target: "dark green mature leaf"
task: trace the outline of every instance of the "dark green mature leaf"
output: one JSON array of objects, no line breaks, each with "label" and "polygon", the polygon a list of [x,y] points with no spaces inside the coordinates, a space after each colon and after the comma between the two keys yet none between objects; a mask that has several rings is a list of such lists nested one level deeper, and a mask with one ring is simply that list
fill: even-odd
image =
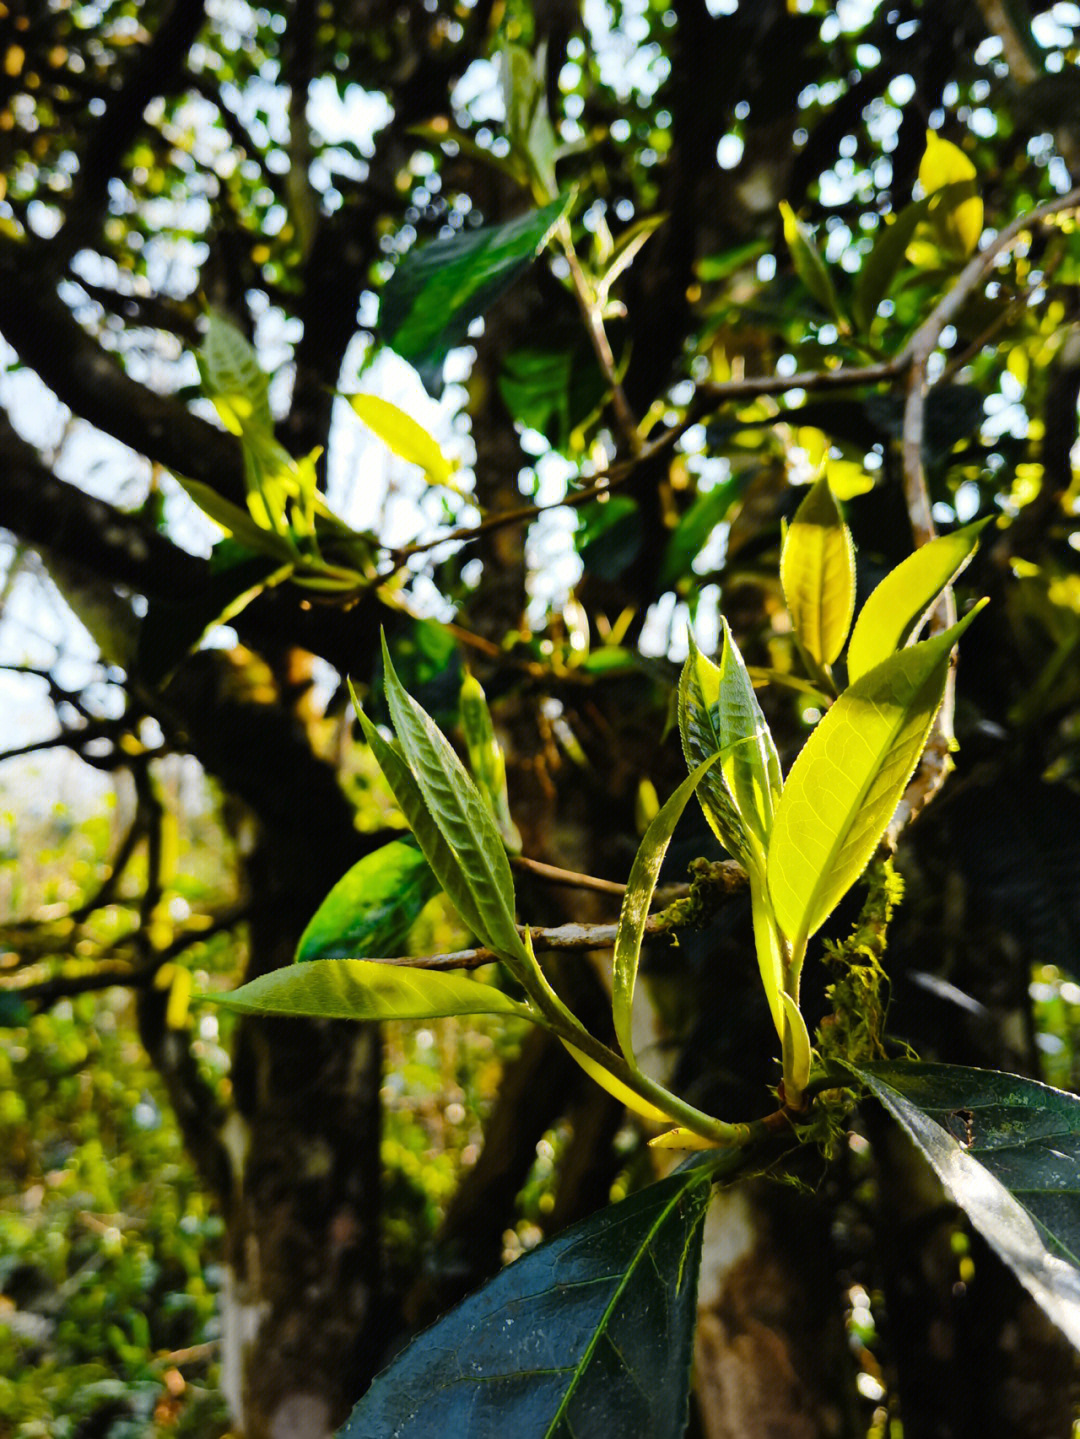
[{"label": "dark green mature leaf", "polygon": [[641,551],[642,541],[641,519],[637,502],[629,496],[615,495],[602,502],[597,502],[584,507],[579,511],[579,526],[574,539],[587,575],[602,580],[614,580],[633,564]]},{"label": "dark green mature leaf", "polygon": [[574,1226],[513,1264],[417,1339],[376,1380],[339,1434],[339,1439],[465,1439],[613,1439],[677,1439],[685,1428],[703,1222],[710,1191],[710,1169],[687,1168]]},{"label": "dark green mature leaf", "polygon": [[885,222],[869,256],[863,261],[856,280],[853,298],[853,316],[860,331],[866,334],[872,326],[879,304],[886,296],[898,270],[904,259],[905,252],[919,224],[926,216],[930,199],[924,198],[905,207],[891,223]]},{"label": "dark green mature leaf", "polygon": [[441,366],[450,349],[465,342],[469,327],[535,259],[570,202],[563,196],[551,204],[500,226],[483,227],[433,242],[407,254],[381,292],[379,337],[402,357],[414,365],[429,391],[437,396],[442,389]]},{"label": "dark green mature leaf", "polygon": [[643,935],[659,872],[676,826],[687,804],[711,766],[719,757],[718,753],[704,759],[672,794],[650,823],[637,852],[625,890],[615,942],[613,965],[613,1020],[620,1046],[629,1062],[635,1064],[632,1039],[632,1005]]},{"label": "dark green mature leaf", "polygon": [[410,929],[424,906],[441,888],[423,854],[410,843],[394,839],[357,862],[331,890],[310,921],[299,942],[296,954],[297,962],[343,958],[386,957],[401,953]]},{"label": "dark green mature leaf", "polygon": [[202,996],[227,1009],[250,1014],[361,1020],[408,1020],[481,1013],[512,1014],[536,1020],[533,1011],[496,988],[456,974],[353,959],[325,959],[279,969],[261,976],[227,994]]},{"label": "dark green mature leaf", "polygon": [[741,471],[698,497],[681,518],[668,540],[658,580],[659,588],[669,587],[691,572],[692,563],[708,541],[715,527],[722,522],[731,506],[741,494],[749,478],[748,471]]},{"label": "dark green mature leaf", "polygon": [[784,235],[796,272],[807,289],[823,308],[839,321],[843,322],[843,317],[826,263],[818,250],[812,233],[797,217],[788,202],[781,202],[780,209],[782,214]]},{"label": "dark green mature leaf", "polygon": [[937,1064],[897,1063],[851,1066],[904,1128],[940,1177],[947,1191],[1053,1321],[1080,1348],[1080,1098],[1014,1075]]},{"label": "dark green mature leaf", "polygon": [[[491,812],[449,742],[421,706],[406,693],[394,669],[384,637],[383,654],[387,702],[403,754],[423,798],[425,808],[452,853],[458,873],[471,897],[473,912],[482,926],[476,930],[483,942],[505,958],[528,962],[528,956],[515,924],[513,879],[505,849]],[[417,833],[418,841],[424,849],[424,839]],[[458,897],[448,890],[455,903]]]}]

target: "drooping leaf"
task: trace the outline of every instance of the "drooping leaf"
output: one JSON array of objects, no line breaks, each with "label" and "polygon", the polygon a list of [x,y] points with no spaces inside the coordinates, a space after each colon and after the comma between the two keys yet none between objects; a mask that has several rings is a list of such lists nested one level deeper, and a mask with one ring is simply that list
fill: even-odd
[{"label": "drooping leaf", "polygon": [[506,958],[528,961],[515,921],[513,880],[506,853],[490,811],[449,742],[420,705],[407,694],[395,673],[384,636],[383,651],[387,703],[403,754],[422,795],[425,806],[453,854],[462,880],[472,896],[474,911],[483,924],[478,933],[485,943]]},{"label": "drooping leaf", "polygon": [[853,543],[826,478],[822,477],[815,483],[801,503],[787,533],[781,559],[780,574],[785,597],[801,647],[821,666],[830,666],[840,654],[850,626],[855,600],[855,572]]},{"label": "drooping leaf", "polygon": [[396,353],[414,365],[431,394],[440,394],[442,363],[450,349],[466,341],[469,325],[487,309],[531,263],[544,246],[570,200],[565,196],[547,206],[501,225],[465,231],[448,239],[436,240],[406,255],[380,295],[379,335]]},{"label": "drooping leaf", "polygon": [[408,1020],[481,1013],[512,1014],[536,1020],[533,1010],[494,987],[456,974],[355,959],[322,959],[269,972],[224,995],[205,996],[224,1008],[250,1014],[362,1020]]},{"label": "drooping leaf", "polygon": [[336,883],[317,910],[300,939],[295,956],[298,962],[343,958],[388,957],[402,952],[408,933],[426,903],[439,891],[440,886],[423,854],[411,844],[396,839],[365,856]]},{"label": "drooping leaf", "polygon": [[711,755],[720,753],[720,764],[706,774],[698,794],[706,817],[721,843],[749,869],[761,866],[781,785],[779,762],[772,738],[742,658],[725,620],[723,648],[719,667],[700,653],[691,635],[691,648],[679,683],[679,727],[687,766],[695,768]]},{"label": "drooping leaf", "polygon": [[422,468],[434,484],[445,485],[450,481],[454,469],[433,437],[412,417],[391,402],[373,394],[355,394],[348,397],[350,405],[361,420],[399,457]]},{"label": "drooping leaf", "polygon": [[788,203],[784,201],[780,205],[783,222],[784,238],[789,250],[796,273],[806,288],[822,307],[838,320],[844,321],[830,276],[810,230],[800,221]]},{"label": "drooping leaf", "polygon": [[703,1221],[710,1193],[710,1167],[687,1168],[572,1227],[514,1263],[414,1341],[375,1381],[339,1434],[339,1439],[431,1439],[468,1434],[469,1439],[613,1439],[673,1439],[685,1430]]},{"label": "drooping leaf", "polygon": [[399,746],[387,742],[361,709],[354,695],[357,714],[367,742],[429,866],[463,921],[478,938],[485,939],[485,925],[470,888],[463,877],[458,859],[436,825],[427,807],[421,790]]},{"label": "drooping leaf", "polygon": [[927,131],[927,146],[919,166],[919,179],[925,193],[930,198],[929,219],[940,244],[947,250],[965,258],[974,253],[981,235],[984,215],[983,202],[977,191],[977,174],[974,164],[960,148],[931,131]]},{"label": "drooping leaf", "polygon": [[929,206],[929,197],[907,205],[891,223],[883,222],[883,228],[870,253],[862,263],[855,284],[853,299],[853,315],[859,331],[865,334],[872,326],[879,304],[886,297],[911,241],[919,224],[925,219]]},{"label": "drooping leaf", "polygon": [[1047,1314],[1078,1348],[1080,1339],[1080,1098],[1011,1074],[934,1064],[896,1062],[852,1067],[908,1133],[938,1175],[949,1194]]},{"label": "drooping leaf", "polygon": [[797,951],[814,934],[867,865],[918,762],[943,694],[952,647],[979,610],[981,604],[945,633],[893,655],[844,691],[810,736],[786,780],[774,820],[767,862],[768,883],[777,922]]},{"label": "drooping leaf", "polygon": [[615,940],[613,966],[613,1015],[615,1031],[622,1051],[631,1065],[635,1065],[632,1037],[632,1009],[636,978],[645,926],[660,870],[676,826],[687,804],[712,765],[720,758],[715,752],[700,763],[672,794],[651,821],[636,854],[624,894]]},{"label": "drooping leaf", "polygon": [[910,642],[931,612],[942,590],[956,579],[972,558],[982,531],[990,520],[982,520],[936,539],[918,548],[882,580],[867,599],[857,619],[848,649],[847,662],[849,681],[853,682],[891,654]]}]

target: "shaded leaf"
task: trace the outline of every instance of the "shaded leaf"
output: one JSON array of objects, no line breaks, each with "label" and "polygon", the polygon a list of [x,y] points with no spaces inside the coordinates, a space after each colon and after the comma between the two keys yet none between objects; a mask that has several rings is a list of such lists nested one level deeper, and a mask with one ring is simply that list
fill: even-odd
[{"label": "shaded leaf", "polygon": [[425,905],[441,888],[423,854],[410,843],[394,840],[365,856],[342,877],[323,901],[300,938],[295,957],[298,962],[351,957],[384,957],[402,953],[410,929]]},{"label": "shaded leaf", "polygon": [[699,764],[666,801],[649,825],[636,854],[624,894],[615,940],[613,966],[613,1015],[615,1031],[624,1054],[631,1065],[635,1064],[632,1037],[632,1007],[636,978],[645,926],[660,870],[675,828],[688,802],[719,755],[715,753]]},{"label": "shaded leaf", "polygon": [[368,394],[355,394],[348,397],[350,405],[361,420],[399,457],[422,468],[433,483],[446,486],[455,470],[433,437],[415,420],[397,406],[379,396]]},{"label": "shaded leaf", "polygon": [[785,241],[788,247],[796,273],[806,288],[822,307],[838,320],[843,321],[843,317],[828,270],[814,240],[812,233],[797,217],[789,204],[785,201],[780,203]]},{"label": "shaded leaf", "polygon": [[417,369],[430,393],[437,395],[442,390],[441,367],[449,350],[467,340],[469,325],[489,307],[529,265],[544,246],[570,201],[566,196],[503,225],[483,227],[432,242],[409,253],[397,267],[381,294],[379,328],[380,338]]},{"label": "shaded leaf", "polygon": [[483,942],[504,957],[528,961],[526,952],[515,924],[513,880],[506,853],[491,812],[448,741],[423,708],[406,693],[394,670],[384,636],[383,653],[387,702],[403,754],[423,798],[424,805],[454,857],[458,874],[471,895],[473,912],[482,923],[477,932]]},{"label": "shaded leaf", "polygon": [[202,996],[227,1009],[250,1014],[365,1020],[409,1020],[482,1013],[513,1014],[537,1020],[532,1010],[489,985],[455,974],[357,959],[322,959],[269,972],[227,994]]},{"label": "shaded leaf", "polygon": [[943,695],[952,647],[979,610],[980,605],[944,634],[893,655],[846,689],[813,731],[787,778],[775,817],[768,853],[767,874],[775,915],[781,929],[798,952],[865,869],[918,762]]},{"label": "shaded leaf", "polygon": [[842,650],[851,622],[855,597],[854,544],[826,478],[822,477],[813,485],[799,507],[787,533],[782,552],[780,574],[785,597],[801,647],[821,666],[830,666]]},{"label": "shaded leaf", "polygon": [[1004,1073],[926,1063],[890,1063],[851,1067],[908,1133],[938,1175],[950,1195],[1038,1303],[1076,1347],[1080,1343],[1080,1099],[1031,1080]]},{"label": "shaded leaf", "polygon": [[438,1439],[466,1434],[471,1439],[542,1439],[673,1439],[685,1429],[703,1222],[710,1192],[710,1166],[686,1168],[580,1223],[521,1258],[414,1341],[375,1381],[339,1434],[339,1439]]},{"label": "shaded leaf", "polygon": [[742,657],[724,620],[724,640],[719,667],[700,653],[691,635],[690,650],[679,684],[679,724],[684,756],[692,769],[717,752],[722,760],[703,780],[698,794],[705,816],[722,844],[751,870],[761,867],[781,783],[779,763],[772,737],[759,705]]},{"label": "shaded leaf", "polygon": [[929,197],[905,206],[891,223],[883,222],[883,227],[870,253],[863,262],[856,279],[853,297],[853,313],[857,327],[864,334],[871,328],[880,302],[886,297],[911,241],[919,224],[925,219],[929,208]]},{"label": "shaded leaf", "polygon": [[641,521],[637,502],[628,496],[615,495],[601,503],[594,503],[581,509],[575,540],[586,574],[602,580],[616,580],[637,558],[642,546]]},{"label": "shaded leaf", "polygon": [[692,571],[692,562],[705,546],[717,525],[722,522],[731,506],[741,495],[749,476],[748,472],[742,471],[698,496],[690,507],[680,518],[668,541],[658,579],[659,589],[667,588]]},{"label": "shaded leaf", "polygon": [[989,520],[982,520],[925,544],[915,551],[881,581],[865,602],[852,633],[847,658],[849,681],[853,682],[887,657],[910,642],[932,611],[942,590],[954,581],[970,561],[977,547],[979,537]]}]

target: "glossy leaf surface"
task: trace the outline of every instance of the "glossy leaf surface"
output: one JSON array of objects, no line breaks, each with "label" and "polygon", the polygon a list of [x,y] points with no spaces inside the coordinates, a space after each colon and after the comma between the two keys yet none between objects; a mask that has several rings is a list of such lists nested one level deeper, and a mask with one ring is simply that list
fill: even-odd
[{"label": "glossy leaf surface", "polygon": [[349,403],[357,415],[387,446],[392,452],[410,463],[420,466],[435,484],[447,484],[453,473],[453,468],[432,436],[415,420],[396,405],[374,394],[354,394],[349,397]]},{"label": "glossy leaf surface", "polygon": [[710,1192],[709,1168],[685,1169],[582,1222],[517,1261],[412,1343],[375,1381],[339,1434],[339,1439],[446,1439],[506,1439],[676,1439],[685,1429],[703,1222]]},{"label": "glossy leaf surface", "polygon": [[706,818],[723,844],[749,868],[760,865],[781,786],[779,763],[772,737],[757,700],[745,664],[725,621],[720,666],[702,656],[691,636],[690,652],[681,676],[679,694],[679,725],[687,765],[694,769],[713,754],[721,754],[721,762],[706,775],[698,792]]},{"label": "glossy leaf surface", "polygon": [[700,763],[667,800],[650,823],[635,857],[624,895],[615,940],[613,967],[613,1017],[617,1038],[624,1054],[631,1064],[635,1063],[632,1039],[632,1005],[643,935],[660,869],[676,826],[694,792],[718,757],[714,754]]},{"label": "glossy leaf surface", "polygon": [[449,742],[422,707],[406,693],[397,676],[384,637],[383,652],[387,703],[402,750],[430,816],[453,855],[462,880],[471,897],[473,910],[482,925],[477,934],[493,949],[510,959],[528,958],[515,924],[513,879],[504,846],[489,809]]},{"label": "glossy leaf surface", "polygon": [[431,393],[442,392],[441,366],[450,349],[465,342],[471,322],[481,315],[535,259],[570,202],[562,197],[551,204],[502,225],[482,227],[429,243],[407,254],[381,292],[379,337],[403,358],[413,364]]},{"label": "glossy leaf surface", "polygon": [[800,644],[819,665],[828,666],[839,656],[850,626],[855,596],[855,572],[853,543],[826,478],[821,478],[811,487],[788,530],[782,553],[780,574],[785,597]]},{"label": "glossy leaf surface", "polygon": [[346,873],[331,890],[305,929],[297,948],[296,961],[305,962],[321,959],[386,957],[402,954],[408,933],[425,905],[441,888],[423,854],[411,844],[396,839],[365,856]]},{"label": "glossy leaf surface", "polygon": [[768,882],[777,922],[796,948],[815,932],[868,864],[922,752],[944,690],[952,647],[978,611],[974,610],[946,633],[890,657],[847,689],[813,731],[788,776],[775,817],[767,862]]},{"label": "glossy leaf surface", "polygon": [[894,1063],[852,1067],[909,1134],[955,1201],[1055,1323],[1080,1348],[1080,1098],[1011,1074],[926,1063]]},{"label": "glossy leaf surface", "polygon": [[943,589],[955,580],[972,558],[982,531],[988,521],[984,520],[940,537],[918,548],[880,582],[865,602],[853,630],[847,656],[849,683],[855,680],[909,642],[929,615]]},{"label": "glossy leaf surface", "polygon": [[493,987],[457,974],[351,959],[325,959],[279,969],[257,978],[227,994],[212,996],[214,1002],[228,1009],[244,1013],[360,1020],[409,1020],[482,1013],[513,1014],[534,1019],[533,1011]]}]

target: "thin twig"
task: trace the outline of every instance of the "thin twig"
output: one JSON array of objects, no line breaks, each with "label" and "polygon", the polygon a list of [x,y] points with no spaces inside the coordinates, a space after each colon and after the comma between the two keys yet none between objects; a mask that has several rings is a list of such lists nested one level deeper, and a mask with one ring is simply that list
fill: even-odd
[{"label": "thin twig", "polygon": [[[601,924],[570,924],[551,928],[529,927],[529,933],[535,949],[567,951],[611,948],[614,944],[618,927],[615,923]],[[377,963],[428,970],[474,969],[498,961],[498,956],[488,948],[478,947],[461,951],[423,956],[403,956],[380,959]],[[663,919],[659,916],[653,916],[646,920],[645,934],[655,934],[665,932]]]},{"label": "thin twig", "polygon": [[522,856],[516,856],[510,861],[515,868],[524,870],[550,882],[570,887],[621,896],[625,893],[626,888],[625,884],[564,869]]}]

